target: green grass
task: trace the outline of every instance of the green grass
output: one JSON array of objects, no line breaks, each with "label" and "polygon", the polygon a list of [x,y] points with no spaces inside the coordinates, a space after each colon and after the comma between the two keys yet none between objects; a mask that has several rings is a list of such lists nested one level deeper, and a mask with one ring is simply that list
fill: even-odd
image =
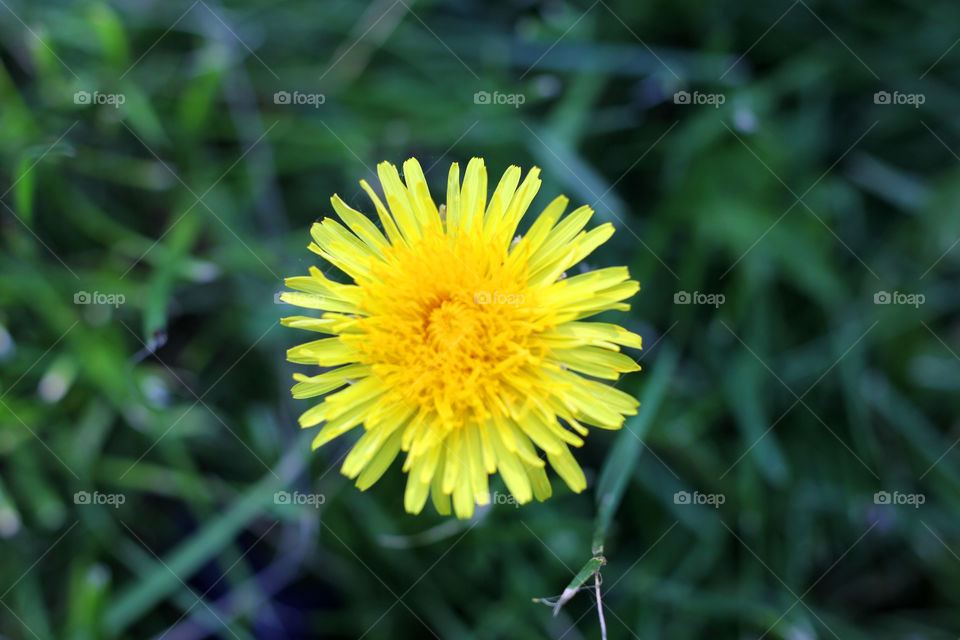
[{"label": "green grass", "polygon": [[[8,3],[0,9],[0,463],[0,637],[49,639],[168,638],[600,638],[590,561],[602,553],[603,602],[609,638],[956,638],[960,633],[960,481],[956,402],[960,381],[960,182],[958,6],[952,3],[648,3],[348,3]],[[400,465],[364,494],[337,472],[349,437],[313,452],[295,420],[307,403],[290,399],[292,366],[283,354],[303,336],[278,324],[290,308],[272,304],[285,276],[304,274],[317,258],[306,250],[309,224],[329,214],[331,193],[371,213],[357,180],[375,181],[375,163],[419,157],[435,195],[444,192],[448,165],[478,155],[495,175],[511,164],[544,169],[535,212],[560,192],[618,227],[612,242],[587,261],[590,268],[626,264],[643,286],[629,313],[609,317],[644,336],[643,369],[619,384],[644,404],[620,433],[593,431],[578,456],[588,472],[589,490],[575,496],[554,478],[555,497],[540,505],[496,505],[467,523],[403,513]],[[278,489],[325,494],[320,509],[274,504]],[[532,599],[558,596],[572,581],[588,587],[554,613]],[[278,91],[324,94],[323,105],[275,104]],[[920,506],[874,504],[878,491],[923,495]],[[523,105],[473,103],[477,91],[524,95]],[[81,491],[123,495],[123,505],[76,505]],[[923,305],[873,303],[879,291],[924,295]],[[724,96],[722,105],[674,103],[679,90]],[[875,103],[877,91],[923,95],[923,105]],[[681,292],[723,295],[720,306],[674,304]],[[119,306],[74,304],[78,291],[124,297]],[[724,496],[718,507],[676,503],[682,492]],[[124,104],[79,104],[77,91]]]}]

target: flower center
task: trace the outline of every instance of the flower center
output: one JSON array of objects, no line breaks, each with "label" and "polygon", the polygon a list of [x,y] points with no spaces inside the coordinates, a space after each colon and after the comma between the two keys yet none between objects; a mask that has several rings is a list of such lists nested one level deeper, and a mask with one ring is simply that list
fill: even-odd
[{"label": "flower center", "polygon": [[461,343],[475,341],[481,337],[475,311],[460,301],[446,300],[432,310],[429,314],[426,325],[426,334],[428,342],[435,350],[438,355],[452,355]]},{"label": "flower center", "polygon": [[538,362],[546,351],[535,334],[542,329],[537,321],[531,292],[526,289],[524,274],[509,266],[505,254],[490,251],[480,238],[469,236],[454,237],[437,234],[408,247],[393,247],[387,257],[390,264],[375,268],[372,280],[360,284],[364,290],[364,306],[370,315],[361,321],[363,332],[350,340],[359,350],[361,362],[368,363],[394,395],[392,399],[438,416],[438,422],[449,430],[471,420],[479,420],[503,405],[502,396],[510,384],[509,378],[525,365]]}]

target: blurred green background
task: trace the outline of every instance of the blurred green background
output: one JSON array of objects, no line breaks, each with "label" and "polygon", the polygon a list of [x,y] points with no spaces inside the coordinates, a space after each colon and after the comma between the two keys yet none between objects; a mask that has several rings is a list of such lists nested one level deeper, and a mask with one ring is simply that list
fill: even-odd
[{"label": "blurred green background", "polygon": [[[643,2],[345,2],[1,2],[0,22],[0,636],[11,639],[600,638],[594,590],[578,594],[557,613],[531,599],[558,595],[603,543],[603,610],[608,638],[954,639],[960,635],[959,315],[960,161],[960,5],[953,2]],[[295,419],[310,403],[291,400],[285,350],[307,338],[278,324],[293,309],[273,302],[285,276],[304,274],[319,259],[306,250],[309,224],[328,214],[332,192],[370,214],[358,183],[381,161],[418,157],[439,200],[449,164],[479,155],[495,177],[511,164],[543,167],[544,181],[534,211],[562,192],[619,230],[587,267],[627,264],[643,287],[630,313],[610,317],[644,336],[643,370],[619,383],[644,403],[622,432],[594,431],[579,453],[591,486],[576,496],[555,480],[555,496],[543,505],[494,505],[467,522],[403,514],[399,463],[371,491],[360,493],[337,472],[350,437],[311,453]],[[324,495],[320,506],[278,504],[277,490]]]}]

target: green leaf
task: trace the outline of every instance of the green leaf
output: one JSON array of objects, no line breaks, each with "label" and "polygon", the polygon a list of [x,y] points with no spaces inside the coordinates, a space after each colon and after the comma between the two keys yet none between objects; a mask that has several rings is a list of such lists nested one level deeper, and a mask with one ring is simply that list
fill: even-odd
[{"label": "green leaf", "polygon": [[607,532],[614,514],[619,506],[628,482],[632,475],[640,455],[642,442],[654,419],[664,398],[678,362],[678,354],[665,344],[651,367],[653,373],[641,397],[641,403],[637,415],[627,420],[612,449],[600,474],[596,492],[597,513],[595,523],[592,550],[594,554],[602,553]]}]

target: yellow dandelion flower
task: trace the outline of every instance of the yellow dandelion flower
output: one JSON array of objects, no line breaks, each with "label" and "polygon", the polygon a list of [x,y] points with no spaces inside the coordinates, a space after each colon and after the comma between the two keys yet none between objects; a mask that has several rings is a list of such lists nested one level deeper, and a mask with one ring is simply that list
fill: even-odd
[{"label": "yellow dandelion flower", "polygon": [[299,418],[302,428],[323,425],[312,444],[314,449],[363,424],[364,432],[344,460],[341,471],[364,490],[378,480],[402,450],[407,481],[403,505],[409,513],[420,513],[429,495],[440,514],[450,514],[451,501],[457,517],[471,518],[475,505],[490,502],[488,476],[498,472],[518,504],[549,498],[552,490],[538,448],[559,476],[577,493],[586,487],[585,475],[568,448],[582,445],[589,426],[617,430],[640,404],[631,396],[597,380],[613,380],[640,367],[617,346],[641,347],[641,337],[613,324],[582,321],[604,310],[629,310],[625,301],[640,289],[625,267],[604,268],[566,278],[565,272],[610,238],[615,229],[608,223],[584,232],[593,211],[585,205],[563,217],[569,199],[560,195],[547,206],[525,235],[515,238],[519,223],[540,187],[539,168],[531,169],[521,184],[521,169],[511,165],[488,200],[487,172],[481,159],[470,160],[461,185],[458,164],[450,166],[446,205],[435,205],[418,161],[412,158],[403,164],[404,183],[394,165],[384,162],[377,167],[386,202],[364,180],[359,183],[373,201],[382,229],[334,195],[330,202],[344,224],[328,218],[312,226],[310,249],[351,278],[352,284],[337,283],[312,266],[309,275],[286,279],[285,302],[325,312],[320,318],[300,316],[283,319],[285,325],[330,335],[289,349],[290,362],[333,369],[314,376],[295,374],[294,398],[326,397]]}]

